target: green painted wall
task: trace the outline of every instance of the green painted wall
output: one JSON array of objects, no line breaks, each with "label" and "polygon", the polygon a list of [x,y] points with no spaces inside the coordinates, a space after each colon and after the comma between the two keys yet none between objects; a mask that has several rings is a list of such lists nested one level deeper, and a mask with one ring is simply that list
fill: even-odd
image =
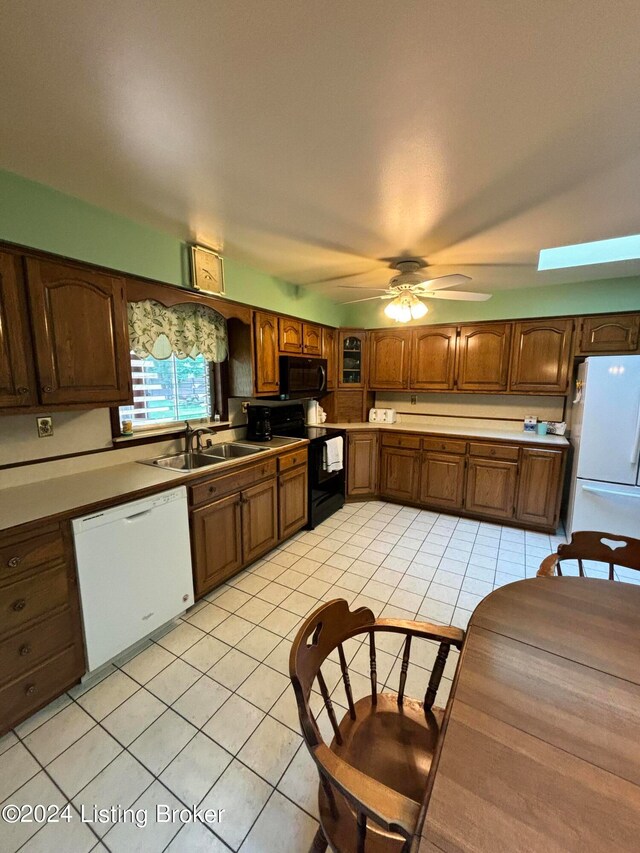
[{"label": "green painted wall", "polygon": [[[640,310],[640,277],[623,278],[507,291],[496,291],[489,301],[468,303],[428,299],[429,313],[426,318],[408,325],[423,325],[427,323],[451,323],[513,318]],[[371,302],[347,307],[345,320],[350,326],[370,328],[396,325],[385,316],[383,303]]]},{"label": "green painted wall", "polygon": [[[0,239],[180,286],[188,285],[188,253],[184,241],[175,236],[154,229],[11,173],[0,170]],[[319,295],[229,259],[225,261],[226,294],[230,299],[332,325],[341,325],[346,309]]]}]

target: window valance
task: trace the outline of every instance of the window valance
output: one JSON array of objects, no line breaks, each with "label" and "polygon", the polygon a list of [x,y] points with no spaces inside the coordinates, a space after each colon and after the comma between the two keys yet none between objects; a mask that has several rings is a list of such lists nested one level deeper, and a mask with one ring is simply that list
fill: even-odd
[{"label": "window valance", "polygon": [[131,350],[141,358],[153,357],[157,359],[167,359],[173,354],[179,359],[194,358],[201,354],[210,362],[224,362],[228,352],[228,345],[226,325],[224,317],[208,306],[187,303],[168,307],[154,300],[149,299],[128,303],[128,321]]}]

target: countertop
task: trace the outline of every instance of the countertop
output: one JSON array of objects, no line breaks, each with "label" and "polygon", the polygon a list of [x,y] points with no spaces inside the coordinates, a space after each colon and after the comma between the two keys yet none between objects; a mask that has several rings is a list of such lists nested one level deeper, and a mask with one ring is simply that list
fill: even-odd
[{"label": "countertop", "polygon": [[393,424],[375,423],[333,423],[325,422],[322,426],[350,431],[359,430],[383,430],[440,435],[459,436],[528,444],[545,445],[560,447],[567,447],[570,443],[564,436],[550,435],[541,436],[536,433],[526,433],[522,431],[513,431],[501,429],[491,429],[467,426],[425,425],[414,423],[397,423]]},{"label": "countertop", "polygon": [[[117,504],[187,483],[192,480],[214,475],[245,464],[274,456],[288,447],[302,446],[309,443],[305,438],[266,447],[266,443],[250,442],[265,445],[265,452],[253,456],[229,460],[211,467],[188,472],[174,471],[159,468],[137,461],[107,466],[84,472],[47,479],[20,486],[13,486],[0,490],[0,531],[51,517],[79,516],[89,509],[99,505]],[[148,458],[153,458],[154,454],[151,449]]]}]

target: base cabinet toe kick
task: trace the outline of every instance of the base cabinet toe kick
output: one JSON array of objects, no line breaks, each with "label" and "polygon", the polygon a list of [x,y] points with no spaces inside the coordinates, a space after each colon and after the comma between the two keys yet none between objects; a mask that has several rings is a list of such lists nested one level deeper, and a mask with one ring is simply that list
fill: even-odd
[{"label": "base cabinet toe kick", "polygon": [[356,500],[381,498],[437,511],[553,532],[558,528],[564,473],[569,446],[553,447],[463,437],[392,431],[359,429],[348,432],[347,453],[347,499]]}]

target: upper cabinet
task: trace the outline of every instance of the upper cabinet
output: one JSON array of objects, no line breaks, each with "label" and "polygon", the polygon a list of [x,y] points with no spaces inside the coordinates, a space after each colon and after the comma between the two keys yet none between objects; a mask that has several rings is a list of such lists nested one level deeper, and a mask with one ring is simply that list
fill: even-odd
[{"label": "upper cabinet", "polygon": [[336,349],[337,333],[335,329],[323,327],[321,332],[322,338],[322,356],[327,362],[327,378],[326,387],[327,391],[335,390],[337,383],[337,377],[336,362],[337,356]]},{"label": "upper cabinet", "polygon": [[365,374],[365,356],[366,332],[359,330],[340,330],[338,348],[338,383],[339,387],[354,389],[364,388],[366,379]]},{"label": "upper cabinet", "polygon": [[125,279],[73,266],[26,258],[27,289],[31,311],[34,349],[39,385],[39,393],[42,404],[72,404],[76,403],[117,404],[130,400],[130,363],[126,314]]},{"label": "upper cabinet", "polygon": [[583,355],[606,353],[624,353],[637,351],[639,341],[640,315],[635,314],[584,317],[580,324],[576,342],[576,354]]},{"label": "upper cabinet", "polygon": [[569,318],[514,323],[510,384],[510,391],[550,394],[550,393],[563,394],[567,391],[570,373],[571,355],[571,341],[573,329],[573,319]]},{"label": "upper cabinet", "polygon": [[454,388],[457,327],[453,326],[428,327],[412,329],[410,380],[409,384],[411,389],[428,391],[433,390],[450,390]]},{"label": "upper cabinet", "polygon": [[279,351],[285,353],[302,353],[303,349],[303,326],[302,321],[281,317],[278,319],[279,337]]},{"label": "upper cabinet", "polygon": [[278,318],[274,315],[262,312],[255,312],[253,320],[254,324],[255,378],[255,393],[260,394],[277,394],[279,390],[279,369],[278,350],[279,346],[278,331]]},{"label": "upper cabinet", "polygon": [[32,351],[20,260],[18,256],[6,253],[0,253],[0,408],[37,405],[38,400],[33,366]]},{"label": "upper cabinet", "polygon": [[320,356],[322,348],[321,330],[319,326],[303,323],[303,353],[306,355],[315,355]]},{"label": "upper cabinet", "polygon": [[409,369],[411,330],[379,330],[371,333],[369,341],[369,387],[378,390],[400,390],[408,388],[409,378]]},{"label": "upper cabinet", "polygon": [[461,325],[458,343],[458,358],[456,374],[456,386],[458,390],[494,393],[507,390],[511,337],[512,329],[511,324],[500,323],[498,324],[470,325]]}]

